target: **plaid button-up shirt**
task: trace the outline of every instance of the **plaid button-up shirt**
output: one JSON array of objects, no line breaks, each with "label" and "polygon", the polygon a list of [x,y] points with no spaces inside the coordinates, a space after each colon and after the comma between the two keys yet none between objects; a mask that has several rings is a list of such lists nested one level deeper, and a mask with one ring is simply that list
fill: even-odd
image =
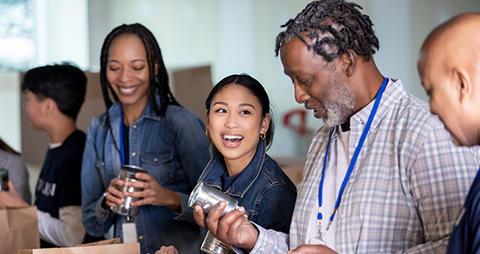
[{"label": "plaid button-up shirt", "polygon": [[[445,253],[448,242],[448,237],[460,212],[470,185],[479,166],[476,158],[477,148],[463,148],[453,145],[451,137],[437,117],[433,116],[425,103],[408,94],[399,80],[394,81],[390,80],[345,191],[336,215],[336,249],[341,253],[393,253],[397,252],[420,253]],[[321,176],[321,165],[324,159],[329,129],[323,126],[316,134],[309,149],[303,177],[299,189],[289,235],[258,227],[260,232],[256,245],[251,253],[285,253],[289,250],[306,243],[307,225],[318,204],[318,187]],[[350,118],[351,129],[349,147],[349,153],[351,158],[373,106],[373,101]],[[337,135],[332,135],[332,142],[338,142]],[[331,152],[328,160],[334,160],[333,156]]]}]

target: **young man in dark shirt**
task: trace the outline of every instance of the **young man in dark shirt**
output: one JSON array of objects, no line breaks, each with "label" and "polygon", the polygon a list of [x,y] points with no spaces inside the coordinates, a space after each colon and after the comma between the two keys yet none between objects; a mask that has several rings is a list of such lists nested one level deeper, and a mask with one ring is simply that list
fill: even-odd
[{"label": "young man in dark shirt", "polygon": [[[46,132],[49,138],[49,148],[42,166],[38,181],[35,190],[35,204],[38,210],[39,229],[42,247],[65,246],[71,246],[83,243],[85,232],[82,222],[81,209],[81,188],[80,180],[82,159],[86,136],[84,132],[77,129],[76,120],[78,114],[84,101],[86,90],[86,75],[78,68],[69,64],[61,64],[38,67],[30,70],[25,73],[22,83],[22,89],[26,101],[25,108],[33,128]],[[0,203],[7,207],[25,207],[30,205],[19,198],[12,184],[12,191],[0,196]]]},{"label": "young man in dark shirt", "polygon": [[[454,138],[455,143],[464,146],[473,146],[480,145],[480,115],[478,111],[480,107],[480,34],[478,29],[480,25],[480,12],[475,13],[466,13],[459,15],[440,25],[430,33],[422,46],[418,63],[418,70],[421,78],[422,84],[430,98],[430,105],[432,113],[436,114],[444,123]],[[448,253],[480,253],[480,176],[477,172],[466,199],[463,211],[459,215],[457,223],[451,235],[448,247]]]}]

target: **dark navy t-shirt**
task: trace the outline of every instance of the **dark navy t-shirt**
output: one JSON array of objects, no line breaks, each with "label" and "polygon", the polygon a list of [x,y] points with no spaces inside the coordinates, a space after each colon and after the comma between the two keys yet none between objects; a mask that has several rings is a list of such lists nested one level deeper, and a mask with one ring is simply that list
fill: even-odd
[{"label": "dark navy t-shirt", "polygon": [[86,136],[82,131],[76,130],[65,140],[61,146],[55,148],[49,149],[46,155],[35,190],[36,197],[35,204],[39,210],[49,213],[53,218],[59,218],[59,208],[67,206],[81,206],[81,182],[80,184],[81,175],[82,157],[85,144]]},{"label": "dark navy t-shirt", "polygon": [[480,170],[476,176],[471,186],[465,202],[463,214],[459,223],[454,229],[451,236],[448,247],[448,253],[453,254],[476,253],[480,254]]}]

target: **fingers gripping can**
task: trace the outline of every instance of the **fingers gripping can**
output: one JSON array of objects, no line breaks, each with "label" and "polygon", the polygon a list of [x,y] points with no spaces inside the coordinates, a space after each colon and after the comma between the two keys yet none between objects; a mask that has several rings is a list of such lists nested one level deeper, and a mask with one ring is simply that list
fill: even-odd
[{"label": "fingers gripping can", "polygon": [[226,207],[224,210],[224,214],[228,213],[238,208],[238,201],[234,198],[225,193],[222,192],[202,182],[199,182],[194,189],[190,195],[189,200],[189,206],[193,208],[196,204],[203,208],[205,214],[208,214],[212,208],[214,206],[220,202],[224,201],[226,203]]},{"label": "fingers gripping can", "polygon": [[[140,199],[129,196],[125,196],[123,203],[113,207],[112,211],[120,215],[126,216],[130,218],[134,218],[138,213],[139,206],[132,206],[131,203]],[[131,165],[123,165],[117,178],[126,182],[135,182],[140,181],[135,176],[136,173],[148,173],[142,168],[137,166]],[[122,185],[124,186],[117,186],[117,189],[122,192],[126,192],[130,193],[134,192],[143,191],[143,188],[137,188],[130,186]]]},{"label": "fingers gripping can", "polygon": [[[238,208],[238,201],[234,198],[223,192],[205,184],[203,182],[199,182],[190,195],[189,202],[189,206],[192,207],[198,205],[202,207],[205,214],[207,214],[211,211],[212,207],[219,203],[223,201],[227,204],[223,214],[228,213]],[[232,248],[226,245],[219,240],[215,238],[213,234],[209,231],[208,231],[204,240],[203,241],[200,249],[204,252],[210,254],[226,254],[235,253]]]}]

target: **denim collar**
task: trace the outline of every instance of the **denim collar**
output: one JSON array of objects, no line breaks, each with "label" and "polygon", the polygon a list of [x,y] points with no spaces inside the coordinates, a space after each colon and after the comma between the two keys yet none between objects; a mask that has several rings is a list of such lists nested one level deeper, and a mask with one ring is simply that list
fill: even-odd
[{"label": "denim collar", "polygon": [[[110,128],[111,135],[113,135],[115,145],[118,151],[120,144],[119,127],[122,120],[122,111],[121,104],[118,100],[108,109],[107,114],[109,114]],[[139,124],[144,118],[153,120],[160,121],[161,117],[157,115],[153,109],[153,107],[150,98],[145,108],[140,117],[136,120],[134,124]],[[105,115],[103,120],[106,121]]]},{"label": "denim collar", "polygon": [[[109,108],[108,113],[110,117],[111,126],[112,125],[118,125],[121,117],[122,113],[121,103],[118,101],[115,103]],[[140,122],[143,118],[146,118],[159,121],[161,117],[156,114],[153,108],[153,105],[151,99],[149,98],[144,110],[141,115],[135,122],[136,123]]]},{"label": "denim collar", "polygon": [[[260,173],[264,163],[266,155],[266,145],[264,140],[260,140],[259,144],[257,145],[257,149],[253,158],[247,166],[237,177],[231,185],[225,192],[229,195],[242,198],[249,189],[254,183]],[[214,155],[208,163],[199,179],[205,183],[216,188],[221,189],[222,185],[221,181],[221,177],[226,171],[225,165],[222,157],[218,155]]]}]

